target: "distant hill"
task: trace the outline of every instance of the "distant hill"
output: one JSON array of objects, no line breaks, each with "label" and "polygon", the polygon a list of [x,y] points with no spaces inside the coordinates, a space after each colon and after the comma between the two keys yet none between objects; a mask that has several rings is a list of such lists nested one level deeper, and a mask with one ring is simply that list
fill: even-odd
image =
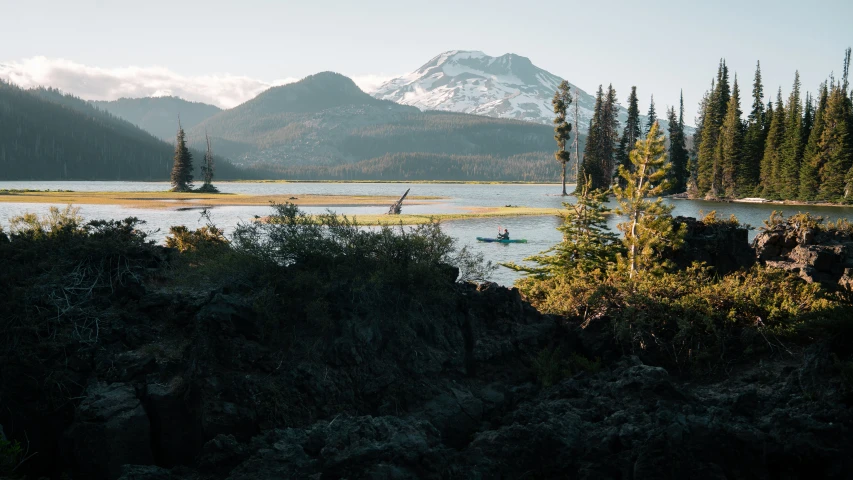
[{"label": "distant hill", "polygon": [[[304,173],[314,167],[319,172],[330,172],[329,168],[381,158],[400,159],[394,154],[411,154],[432,155],[424,158],[494,157],[497,161],[519,155],[551,162],[556,173],[558,167],[553,158],[554,143],[552,127],[526,122],[447,112],[421,111],[416,108],[374,98],[360,90],[348,77],[325,71],[292,84],[271,88],[249,101],[232,109],[223,111],[194,127],[189,134],[192,143],[200,145],[206,131],[210,134],[215,150],[247,167],[264,168],[287,175],[297,170]],[[437,162],[431,179],[448,179],[449,172],[440,171],[446,163]],[[521,179],[529,165],[517,161],[513,176]]]},{"label": "distant hill", "polygon": [[218,107],[204,103],[187,101],[177,97],[166,97],[130,98],[123,98],[112,101],[90,101],[91,104],[114,115],[130,122],[157,137],[170,142],[174,141],[178,126],[178,116],[185,130],[189,129],[221,111]]},{"label": "distant hill", "polygon": [[[76,179],[91,180],[168,180],[173,161],[174,146],[157,138],[126,121],[98,109],[83,100],[54,89],[24,90],[11,84],[0,81],[0,179],[9,180],[21,179],[56,180]],[[217,178],[243,178],[248,175],[221,158],[217,158]],[[196,167],[200,164],[201,152],[195,151]]]}]

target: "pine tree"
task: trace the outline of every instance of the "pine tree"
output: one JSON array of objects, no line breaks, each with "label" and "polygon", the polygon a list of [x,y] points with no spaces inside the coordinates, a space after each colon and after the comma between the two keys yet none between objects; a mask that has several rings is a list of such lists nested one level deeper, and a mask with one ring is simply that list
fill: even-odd
[{"label": "pine tree", "polygon": [[804,156],[800,171],[799,192],[799,198],[803,200],[814,200],[817,196],[818,189],[820,181],[819,173],[822,167],[822,162],[824,158],[818,155],[818,144],[823,134],[824,126],[824,116],[826,111],[828,96],[828,91],[825,82],[821,87],[817,108],[814,117],[814,124],[811,130],[804,152]]},{"label": "pine tree", "polygon": [[753,86],[752,97],[753,101],[752,108],[748,117],[744,141],[742,161],[743,169],[743,177],[740,181],[741,192],[753,191],[759,182],[761,160],[763,155],[767,129],[766,114],[763,101],[763,87],[760,68],[760,63],[757,63]]},{"label": "pine tree", "polygon": [[792,199],[797,197],[799,192],[798,185],[803,152],[802,132],[803,122],[802,115],[803,111],[800,96],[800,84],[799,73],[796,72],[792,90],[785,108],[785,136],[781,151],[782,155],[778,181],[778,192],[782,199]]},{"label": "pine tree", "polygon": [[819,173],[820,177],[819,198],[828,201],[837,201],[850,197],[849,183],[850,179],[849,174],[850,170],[853,166],[853,132],[851,132],[850,105],[850,100],[843,88],[842,84],[832,84],[828,97],[826,110],[823,116],[824,125],[822,134],[817,144],[816,163],[821,165]]},{"label": "pine tree", "polygon": [[704,131],[705,118],[708,113],[708,105],[710,101],[710,96],[715,88],[715,84],[712,79],[711,89],[704,93],[697,110],[700,113],[696,119],[696,125],[692,140],[691,148],[689,152],[688,167],[687,191],[689,198],[701,198],[702,194],[700,193],[698,185],[699,171],[699,163],[698,159],[700,146]]},{"label": "pine tree", "polygon": [[608,188],[612,184],[617,171],[617,167],[615,155],[619,139],[618,128],[619,128],[618,113],[619,106],[615,90],[611,83],[608,88],[602,111],[602,134],[600,138],[602,144],[600,148],[603,168],[606,177],[602,178],[603,188]]},{"label": "pine tree", "polygon": [[720,164],[714,160],[719,158],[719,150],[717,146],[720,130],[725,114],[730,94],[730,90],[728,82],[728,70],[723,59],[721,60],[714,88],[709,96],[704,115],[702,134],[697,160],[698,175],[697,173],[698,194],[716,197],[719,193],[720,177]]},{"label": "pine tree", "polygon": [[785,133],[785,125],[786,115],[781,95],[781,89],[778,90],[777,96],[777,100],[775,109],[770,109],[767,114],[770,119],[770,123],[765,144],[765,148],[762,159],[760,175],[761,195],[770,198],[778,198],[779,192],[778,186],[779,174],[781,167],[781,150],[786,138]]},{"label": "pine tree", "polygon": [[[595,105],[593,111],[593,116],[590,122],[588,133],[585,146],[583,160],[578,172],[578,179],[590,179],[592,189],[598,189],[604,187],[598,183],[601,176],[601,167],[600,154],[599,150],[601,143],[599,139],[601,132],[601,119],[603,107],[603,87],[600,85],[596,95]],[[583,185],[579,183],[579,187]]]},{"label": "pine tree", "polygon": [[647,116],[647,125],[644,134],[647,136],[653,124],[657,122],[656,111],[655,109],[654,98],[652,94],[651,98],[650,105]]},{"label": "pine tree", "polygon": [[[673,206],[664,204],[660,196],[668,187],[666,180],[669,167],[666,162],[665,137],[660,131],[658,123],[654,122],[646,138],[638,141],[635,148],[630,155],[633,166],[633,172],[625,168],[620,168],[620,175],[625,179],[626,187],[622,188],[617,186],[614,190],[620,205],[616,212],[628,218],[617,226],[624,233],[623,242],[627,252],[623,264],[632,279],[640,271],[654,271],[665,265],[659,257],[662,250],[666,248],[678,248],[683,241],[684,229],[674,229],[671,216]],[[653,202],[650,198],[658,196]]]},{"label": "pine tree", "polygon": [[631,90],[628,100],[628,114],[625,127],[622,134],[616,156],[617,164],[630,169],[631,165],[629,153],[638,139],[640,138],[641,131],[638,104],[638,100],[635,85]]},{"label": "pine tree", "polygon": [[571,156],[570,152],[566,149],[567,143],[570,137],[572,126],[567,119],[567,110],[572,101],[569,83],[564,80],[560,84],[552,100],[552,104],[555,117],[553,121],[555,134],[554,137],[557,143],[558,148],[555,153],[555,157],[562,167],[561,177],[562,183],[562,195],[567,195],[566,188],[566,165],[570,160]]},{"label": "pine tree", "polygon": [[512,263],[504,265],[512,269],[525,273],[539,279],[545,279],[570,274],[574,270],[593,271],[615,261],[619,248],[618,236],[607,226],[606,213],[610,210],[606,205],[607,197],[604,191],[591,189],[591,179],[587,178],[582,187],[577,189],[578,193],[576,204],[564,203],[563,223],[558,229],[563,233],[563,241],[552,248],[538,255],[525,258],[525,261],[532,262],[537,266],[520,265]]},{"label": "pine tree", "polygon": [[179,122],[179,127],[176,139],[176,144],[173,168],[171,174],[171,183],[173,191],[188,191],[192,190],[193,184],[193,174],[192,155],[186,145],[185,133]]},{"label": "pine tree", "polygon": [[680,193],[685,191],[687,187],[688,171],[688,153],[686,147],[683,119],[684,115],[683,92],[680,101],[680,109],[678,117],[676,117],[675,109],[671,108],[668,112],[669,132],[670,143],[669,152],[669,157],[671,165],[669,182],[670,184],[670,191],[674,193]]},{"label": "pine tree", "polygon": [[721,129],[719,145],[720,156],[719,161],[721,173],[721,188],[726,197],[734,197],[738,195],[741,189],[740,185],[745,185],[747,174],[746,169],[741,161],[743,152],[743,127],[741,119],[741,115],[738,83],[735,76],[733,88],[727,108],[727,113]]}]

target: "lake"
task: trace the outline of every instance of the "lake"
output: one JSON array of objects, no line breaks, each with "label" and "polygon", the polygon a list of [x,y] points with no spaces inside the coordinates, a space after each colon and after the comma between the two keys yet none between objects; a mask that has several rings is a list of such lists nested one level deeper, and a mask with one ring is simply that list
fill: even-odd
[{"label": "lake", "polygon": [[[560,208],[563,201],[574,199],[559,195],[560,185],[494,184],[315,183],[218,183],[218,188],[225,193],[306,195],[311,194],[366,195],[401,195],[407,188],[411,188],[410,195],[446,197],[423,205],[404,206],[403,213],[455,213],[471,206],[485,207],[511,205],[531,207]],[[524,258],[547,249],[562,240],[556,228],[561,220],[555,216],[522,216],[518,217],[486,218],[443,222],[443,229],[462,245],[466,245],[495,262],[519,262]],[[667,200],[675,205],[674,215],[699,217],[701,212],[717,211],[718,218],[728,218],[732,213],[743,223],[759,228],[775,209],[789,215],[805,210],[832,220],[843,218],[853,221],[853,207],[786,206],[761,204],[721,203],[693,200]],[[190,228],[197,228],[205,223],[197,210],[176,211],[132,208],[109,205],[80,205],[80,213],[87,219],[116,219],[135,216],[145,221],[153,239],[162,241],[171,225],[185,225]],[[0,181],[0,189],[68,190],[79,191],[165,191],[170,187],[167,182],[78,182]],[[216,225],[228,232],[241,222],[251,221],[255,215],[263,216],[271,212],[267,206],[224,206],[211,209],[211,217]],[[50,204],[0,203],[0,225],[7,227],[9,218],[27,212],[46,213]],[[328,208],[336,212],[349,215],[386,213],[388,207],[303,207],[306,212],[323,212]],[[476,236],[495,236],[499,227],[509,228],[511,238],[526,238],[527,244],[501,244],[476,242]],[[517,272],[501,267],[490,280],[510,286],[518,276]],[[620,220],[612,215],[608,222],[612,229]],[[754,230],[749,233],[751,239],[758,231]]]}]

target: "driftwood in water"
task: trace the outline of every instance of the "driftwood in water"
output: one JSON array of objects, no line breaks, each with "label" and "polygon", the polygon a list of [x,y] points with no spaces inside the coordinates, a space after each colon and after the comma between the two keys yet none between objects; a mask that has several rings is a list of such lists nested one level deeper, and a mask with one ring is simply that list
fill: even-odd
[{"label": "driftwood in water", "polygon": [[410,189],[407,189],[405,193],[393,204],[391,206],[388,212],[389,215],[400,214],[402,208],[402,204],[404,200],[408,194]]}]

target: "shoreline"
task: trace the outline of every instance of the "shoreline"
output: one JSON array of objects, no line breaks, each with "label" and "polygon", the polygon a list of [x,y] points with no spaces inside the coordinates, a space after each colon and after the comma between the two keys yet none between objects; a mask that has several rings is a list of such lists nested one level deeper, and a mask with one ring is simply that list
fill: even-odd
[{"label": "shoreline", "polygon": [[736,203],[758,205],[800,206],[805,207],[833,207],[848,208],[853,207],[853,204],[834,203],[830,202],[810,201],[786,200],[771,200],[760,198],[755,198],[751,197],[732,199],[697,199],[671,195],[665,198],[676,200],[705,201],[715,203]]},{"label": "shoreline", "polygon": [[[46,191],[20,192],[0,191],[0,203],[100,205],[114,205],[134,208],[180,210],[188,207],[197,208],[224,206],[269,206],[271,202],[280,203],[288,202],[302,206],[378,206],[387,207],[399,199],[399,195],[380,196],[358,195],[285,194],[259,195],[222,193],[148,192],[68,192]],[[448,199],[440,196],[409,196],[406,205],[427,205],[435,201]]]},{"label": "shoreline", "polygon": [[[275,179],[268,179],[264,180],[217,180],[215,184],[238,183],[270,183],[293,184],[305,183],[352,184],[434,184],[461,184],[484,185],[527,185],[560,186],[561,182],[520,181],[459,180],[297,180]],[[62,182],[111,182],[134,183],[169,183],[168,180],[57,180],[0,180],[0,183],[5,182],[35,183]],[[567,186],[575,186],[575,182],[567,182]]]}]

